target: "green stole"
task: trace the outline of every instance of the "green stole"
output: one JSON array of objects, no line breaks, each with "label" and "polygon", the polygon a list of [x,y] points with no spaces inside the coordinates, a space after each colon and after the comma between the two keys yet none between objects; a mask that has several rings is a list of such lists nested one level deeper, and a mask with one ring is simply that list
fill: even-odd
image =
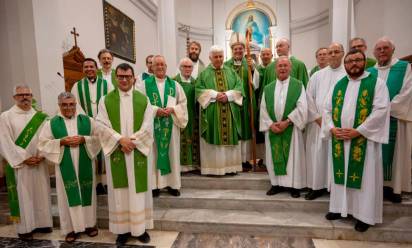
[{"label": "green stole", "polygon": [[[128,180],[125,156],[121,149],[120,144],[110,156],[111,171],[113,184],[113,188],[124,188],[128,187]],[[118,133],[121,134],[120,103],[120,93],[118,89],[115,89],[106,96],[104,100],[105,105],[112,128]],[[135,187],[136,193],[144,192],[147,191],[147,157],[135,148],[133,152],[134,156],[134,163]],[[147,107],[147,97],[138,91],[134,90],[132,91],[133,111],[133,131],[136,132],[141,128],[145,111]]]},{"label": "green stole", "polygon": [[[166,175],[171,172],[170,163],[169,153],[169,149],[173,126],[173,120],[171,116],[166,117],[155,117],[154,122],[154,128],[155,138],[157,149],[157,169],[159,169],[162,175]],[[176,93],[176,89],[175,82],[168,77],[165,80],[164,99],[164,103],[162,104],[159,91],[157,87],[156,81],[154,76],[153,76],[146,79],[145,82],[146,95],[147,95],[152,105],[156,106],[160,108],[166,108],[168,100],[168,96],[175,97]]]},{"label": "green stole", "polygon": [[367,69],[371,68],[375,65],[377,61],[375,59],[367,57],[366,60],[365,69]]},{"label": "green stole", "polygon": [[[360,136],[351,140],[349,155],[347,178],[347,187],[357,189],[361,188],[364,164],[367,146],[367,138]],[[356,109],[353,128],[356,128],[364,122],[371,112],[373,104],[374,94],[377,77],[371,74],[369,76],[361,80],[358,93]],[[332,153],[334,178],[335,184],[344,184],[345,178],[345,167],[344,144],[344,140],[339,140],[332,136]],[[349,83],[348,77],[345,77],[338,81],[334,89],[332,99],[332,117],[335,128],[341,128],[341,117],[343,105],[347,87]]]},{"label": "green stole", "polygon": [[[79,98],[79,99],[81,106],[85,112],[89,117],[93,117],[91,102],[90,96],[89,83],[87,77],[86,77],[81,80],[77,82],[77,87]],[[97,83],[97,91],[96,102],[98,103],[102,95],[106,95],[108,90],[107,89],[107,81],[105,80],[101,77],[96,77]]]},{"label": "green stole", "polygon": [[[391,116],[390,119],[389,140],[388,144],[382,144],[382,152],[384,175],[384,181],[391,181],[392,177],[392,170],[394,153],[396,141],[397,128],[398,124],[398,119]],[[405,61],[400,60],[390,68],[389,74],[386,82],[389,92],[390,100],[392,100],[400,91],[403,85],[403,81],[406,71],[408,65],[409,64]],[[372,67],[367,70],[376,76],[378,76],[378,70],[374,67]]]},{"label": "green stole", "polygon": [[193,160],[197,161],[197,159],[192,159],[194,158],[195,146],[198,141],[194,136],[195,130],[198,126],[195,119],[197,119],[195,115],[198,113],[197,108],[195,97],[195,81],[193,77],[190,77],[190,83],[186,82],[182,82],[181,74],[175,76],[174,80],[178,82],[182,87],[185,93],[187,100],[188,117],[188,121],[187,126],[183,129],[181,129],[180,142],[181,149],[180,150],[180,159],[181,165],[193,165]]},{"label": "green stole", "polygon": [[[8,199],[10,210],[11,219],[15,222],[19,222],[20,218],[20,212],[18,196],[17,187],[17,181],[15,175],[15,170],[8,163],[5,168],[5,175],[7,179],[6,181],[8,193]],[[16,145],[24,149],[28,146],[31,141],[44,121],[46,120],[47,116],[45,113],[40,112],[36,112],[31,119],[24,128],[15,141],[15,145]]]},{"label": "green stole", "polygon": [[142,75],[142,80],[144,81],[151,76],[151,75],[145,72],[143,72]]},{"label": "green stole", "polygon": [[319,65],[317,65],[313,68],[312,69],[310,72],[310,76],[311,76],[316,72],[320,70],[320,69]]},{"label": "green stole", "polygon": [[[116,75],[115,69],[111,69],[111,79],[112,85],[115,87],[113,88],[117,88],[118,83]],[[102,69],[98,69],[100,70],[97,70],[97,76],[103,79],[103,73]]]},{"label": "green stole", "polygon": [[[79,166],[78,177],[76,174],[70,151],[70,146],[64,146],[64,151],[62,160],[59,166],[65,189],[69,205],[69,207],[82,206],[90,206],[92,202],[93,180],[93,171],[92,162],[87,153],[85,145],[84,143],[79,146]],[[50,120],[51,130],[55,139],[61,139],[67,137],[68,135],[67,129],[63,117],[59,116],[55,116]],[[82,114],[77,115],[77,131],[79,135],[86,136],[90,136],[91,130],[91,125],[89,117]],[[80,184],[80,190],[78,189]]]},{"label": "green stole", "polygon": [[[293,125],[289,125],[282,133],[276,134],[269,130],[269,134],[274,172],[276,176],[287,175],[287,165],[289,156],[291,140],[293,131]],[[296,108],[296,104],[301,94],[302,88],[302,83],[296,79],[290,77],[286,101],[283,115],[282,120],[286,120],[289,114]],[[266,86],[264,90],[266,107],[270,118],[274,122],[278,121],[275,114],[275,88],[277,81],[275,81],[270,84]]]}]

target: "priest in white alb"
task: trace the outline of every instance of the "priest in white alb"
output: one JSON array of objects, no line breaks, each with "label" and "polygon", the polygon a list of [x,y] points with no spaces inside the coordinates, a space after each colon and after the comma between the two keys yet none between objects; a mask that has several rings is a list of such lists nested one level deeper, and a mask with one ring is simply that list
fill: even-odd
[{"label": "priest in white alb", "polygon": [[33,233],[38,232],[46,233],[52,231],[51,199],[50,196],[50,184],[48,168],[43,156],[38,154],[38,144],[40,131],[46,120],[47,114],[36,111],[32,108],[32,90],[26,85],[15,86],[13,93],[15,104],[12,108],[4,112],[0,116],[0,154],[8,163],[5,168],[6,178],[11,219],[16,225],[17,232],[20,239],[25,240],[29,240],[33,239]]},{"label": "priest in white alb", "polygon": [[285,56],[278,57],[276,65],[276,80],[266,86],[263,93],[260,108],[260,131],[265,132],[266,164],[272,187],[267,191],[267,195],[274,195],[287,189],[294,198],[300,197],[300,189],[306,187],[306,171],[304,142],[302,132],[305,127],[307,120],[307,104],[305,90],[304,86],[302,82],[290,76],[291,64],[289,58]]},{"label": "priest in white alb", "polygon": [[46,123],[43,128],[40,135],[39,149],[41,154],[49,161],[55,165],[56,184],[61,232],[66,235],[65,242],[72,243],[77,239],[80,233],[84,233],[91,237],[97,236],[98,232],[96,225],[96,193],[95,189],[96,181],[94,174],[95,164],[95,159],[101,148],[97,134],[97,126],[95,121],[91,118],[83,114],[78,114],[76,110],[76,100],[73,94],[66,92],[62,92],[58,97],[59,113]]},{"label": "priest in white alb", "polygon": [[362,232],[366,231],[370,226],[382,222],[383,196],[382,192],[383,182],[382,153],[382,143],[387,143],[389,130],[389,99],[387,87],[383,81],[365,70],[366,56],[362,51],[352,49],[345,55],[344,62],[347,75],[337,82],[326,98],[325,110],[322,120],[321,138],[329,140],[328,163],[331,173],[331,182],[329,212],[325,217],[329,220],[334,220],[351,215],[357,220],[355,230]]},{"label": "priest in white alb", "polygon": [[118,88],[106,95],[99,104],[99,113],[96,119],[101,123],[100,140],[105,157],[108,187],[109,225],[109,231],[117,235],[116,245],[124,245],[132,235],[145,244],[150,242],[150,237],[146,230],[153,228],[153,202],[151,189],[152,183],[152,166],[150,153],[153,141],[153,109],[147,97],[140,92],[133,89],[133,85],[136,81],[133,68],[129,64],[123,63],[116,67],[116,75],[118,82]]},{"label": "priest in white alb", "polygon": [[375,66],[368,69],[371,73],[376,75],[386,83],[389,91],[391,111],[389,138],[389,143],[382,146],[382,150],[384,174],[384,196],[393,202],[398,203],[402,201],[401,192],[412,192],[411,181],[411,162],[412,140],[412,77],[411,66],[407,61],[403,61],[393,57],[395,47],[393,43],[390,39],[384,37],[378,40],[374,48],[374,54],[378,62]]},{"label": "priest in white alb", "polygon": [[320,138],[320,133],[325,100],[326,97],[331,88],[333,88],[337,81],[341,79],[346,73],[342,61],[344,54],[344,50],[342,45],[334,42],[327,49],[329,65],[313,74],[310,79],[307,87],[308,117],[308,123],[306,129],[306,154],[307,176],[307,187],[309,188],[309,192],[305,197],[306,200],[311,200],[315,199],[323,194],[329,186],[329,176],[327,162],[328,142]]},{"label": "priest in white alb", "polygon": [[180,158],[180,129],[185,128],[188,122],[187,100],[185,92],[180,84],[166,76],[167,65],[164,56],[157,55],[152,58],[152,67],[154,74],[136,87],[148,97],[155,113],[153,117],[154,138],[153,153],[153,167],[152,176],[154,181],[152,187],[154,197],[158,197],[161,189],[166,188],[169,194],[176,196],[180,196],[181,180],[180,171],[181,173]]}]

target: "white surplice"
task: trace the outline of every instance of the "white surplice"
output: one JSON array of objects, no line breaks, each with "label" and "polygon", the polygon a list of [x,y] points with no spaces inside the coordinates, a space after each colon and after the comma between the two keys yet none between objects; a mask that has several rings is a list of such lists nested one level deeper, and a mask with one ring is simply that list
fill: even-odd
[{"label": "white surplice", "polygon": [[[266,165],[272,186],[278,186],[289,187],[299,189],[306,187],[306,171],[304,142],[302,133],[307,121],[307,104],[304,86],[302,84],[302,90],[296,104],[296,108],[287,116],[293,124],[293,129],[289,153],[289,157],[287,163],[287,175],[276,176],[274,170],[269,134],[270,128],[273,122],[269,115],[265,100],[265,95],[263,93],[260,108],[260,125],[259,130],[265,133]],[[282,120],[287,97],[290,77],[283,81],[277,80],[274,95],[275,102],[274,105],[275,110],[274,111],[277,120]]]},{"label": "white surplice", "polygon": [[307,177],[307,185],[310,189],[317,190],[329,188],[330,182],[327,163],[328,142],[320,138],[320,126],[315,121],[320,118],[321,118],[324,110],[324,105],[329,91],[334,88],[335,84],[347,74],[343,65],[342,65],[334,69],[328,66],[314,73],[310,79],[307,88],[306,95],[307,93],[308,111],[308,123],[306,129],[306,155]]},{"label": "white surplice", "polygon": [[[392,187],[395,194],[399,194],[402,192],[412,192],[411,183],[411,170],[412,130],[412,78],[411,65],[408,63],[404,78],[400,79],[403,83],[400,92],[392,100],[390,104],[391,106],[391,116],[398,119],[397,123],[398,127],[397,128],[396,139],[392,171],[392,181],[384,181],[384,185]],[[378,72],[378,77],[385,82],[387,81],[391,67],[399,61],[395,57],[388,66],[379,66],[378,64],[374,65]]]},{"label": "white surplice", "polygon": [[[383,180],[382,155],[381,145],[388,142],[389,128],[389,97],[387,88],[383,80],[377,79],[372,107],[372,111],[366,119],[356,130],[367,139],[367,143],[362,182],[361,189],[346,188],[347,178],[346,173],[344,185],[334,183],[332,155],[331,148],[331,136],[330,129],[334,127],[332,116],[332,99],[333,89],[329,92],[322,121],[321,138],[328,139],[328,165],[330,173],[331,183],[329,211],[335,213],[340,213],[344,218],[349,214],[365,223],[372,225],[382,222],[383,192],[382,194]],[[349,81],[344,100],[341,117],[341,128],[353,128],[358,96],[359,88],[361,80],[370,74],[366,72],[356,80],[349,79]],[[348,164],[350,145],[351,141],[344,141],[345,168],[345,172],[348,172]]]},{"label": "white surplice", "polygon": [[[174,189],[181,189],[181,178],[180,174],[181,170],[180,161],[180,129],[185,128],[188,122],[187,99],[183,89],[179,83],[175,82],[175,97],[168,95],[167,106],[174,109],[174,113],[171,115],[173,120],[173,125],[169,148],[169,154],[171,173],[162,176],[160,170],[158,170],[156,165],[157,161],[157,147],[156,142],[153,142],[153,157],[152,161],[153,175],[154,182],[152,186],[153,189],[161,189],[169,186]],[[155,78],[157,86],[160,95],[162,106],[164,101],[165,80]],[[139,90],[146,95],[145,82],[137,85]],[[157,111],[159,107],[152,105],[154,116],[151,118],[154,120]]]},{"label": "white surplice", "polygon": [[11,108],[0,115],[0,153],[8,162],[14,170],[16,179],[20,214],[20,221],[16,226],[18,233],[22,234],[32,232],[35,228],[48,227],[52,227],[51,203],[50,192],[50,181],[48,167],[46,161],[41,162],[38,166],[30,166],[22,163],[23,161],[38,154],[37,146],[39,141],[41,126],[33,137],[28,146],[24,149],[14,144],[16,140],[36,112],[33,108],[26,112],[15,105]]},{"label": "white surplice", "polygon": [[[104,102],[104,97],[99,104],[99,113],[96,119],[101,123],[100,140],[105,157],[106,170],[107,174],[109,215],[109,230],[115,234],[122,234],[130,232],[134,236],[140,236],[148,229],[153,229],[153,203],[151,187],[152,183],[152,172],[151,151],[153,140],[153,109],[150,104],[149,99],[147,99],[148,103],[144,113],[142,125],[138,131],[134,132],[133,128],[134,124],[133,115],[133,104],[132,89],[127,92],[119,90],[120,98],[120,113],[121,133],[117,133],[112,128]],[[146,192],[137,193],[135,189],[134,156],[134,151],[129,154],[125,154],[128,182],[128,187],[124,188],[114,188],[111,170],[110,156],[119,145],[118,141],[123,137],[132,138],[137,149],[148,158],[147,180],[148,184]]]},{"label": "white surplice", "polygon": [[[49,120],[44,126],[40,134],[39,149],[41,155],[42,155],[49,161],[55,165],[56,185],[59,213],[61,234],[65,235],[73,231],[77,233],[85,231],[85,228],[91,227],[95,227],[96,223],[96,193],[95,189],[96,183],[96,179],[93,175],[92,198],[91,206],[80,206],[69,207],[68,199],[66,193],[62,176],[60,169],[60,164],[62,160],[64,152],[64,146],[60,146],[60,139],[55,139],[52,133],[50,122]],[[94,120],[90,117],[91,125],[91,132],[90,136],[84,136],[85,140],[85,146],[88,156],[92,160],[93,172],[95,171],[95,159],[100,150],[100,145],[97,134],[98,133],[96,124]],[[77,115],[76,115],[70,119],[65,117],[59,112],[59,116],[63,117],[66,127],[68,136],[74,136],[78,135],[77,120]],[[70,154],[78,180],[79,166],[79,147],[70,147]]]}]

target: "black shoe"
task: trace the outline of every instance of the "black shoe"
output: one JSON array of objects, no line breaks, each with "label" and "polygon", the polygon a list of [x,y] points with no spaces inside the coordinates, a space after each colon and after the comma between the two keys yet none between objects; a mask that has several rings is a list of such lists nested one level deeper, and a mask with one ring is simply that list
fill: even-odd
[{"label": "black shoe", "polygon": [[370,226],[370,225],[363,222],[359,220],[357,220],[357,222],[355,226],[355,230],[359,232],[363,232],[367,231]]},{"label": "black shoe", "polygon": [[290,192],[291,197],[295,198],[299,198],[300,197],[300,193],[299,189],[296,189],[292,188],[291,187]]},{"label": "black shoe", "polygon": [[52,233],[53,231],[52,227],[44,227],[42,228],[36,228],[34,232],[41,233]]},{"label": "black shoe", "polygon": [[226,175],[231,176],[236,176],[237,174],[237,172],[232,172],[230,173],[226,173]]},{"label": "black shoe", "polygon": [[323,190],[310,190],[308,194],[306,194],[305,199],[308,200],[313,200],[323,195]]},{"label": "black shoe", "polygon": [[173,196],[177,196],[176,197],[180,196],[180,191],[178,189],[174,189],[170,187],[167,188],[169,194]]},{"label": "black shoe", "polygon": [[126,233],[124,234],[119,234],[117,237],[116,241],[116,245],[121,246],[126,244],[129,238],[130,236],[131,238],[131,233]]},{"label": "black shoe", "polygon": [[24,241],[29,241],[33,240],[33,236],[31,232],[30,233],[18,234],[19,239],[23,240]]},{"label": "black shoe", "polygon": [[392,203],[401,203],[402,201],[402,199],[401,194],[392,194],[391,198],[390,199]]},{"label": "black shoe", "polygon": [[156,189],[152,190],[153,199],[154,198],[155,198],[159,197],[160,193],[160,189]]},{"label": "black shoe", "polygon": [[383,188],[383,195],[384,199],[390,200],[392,198],[393,190],[391,187],[385,186]]},{"label": "black shoe", "polygon": [[137,237],[138,240],[143,243],[149,243],[151,239],[150,238],[149,234],[146,232],[143,233],[143,234]]},{"label": "black shoe", "polygon": [[248,171],[252,170],[252,166],[248,161],[246,162],[242,162],[242,171],[244,172],[248,172]]},{"label": "black shoe", "polygon": [[98,183],[100,184],[97,184],[96,189],[96,194],[99,195],[103,195],[107,194],[107,192],[105,188],[102,183]]},{"label": "black shoe", "polygon": [[283,191],[283,188],[279,186],[271,186],[271,188],[267,191],[266,195],[274,195],[279,193]]},{"label": "black shoe", "polygon": [[257,164],[260,168],[261,167],[263,166],[263,159],[260,159]]},{"label": "black shoe", "polygon": [[329,220],[334,220],[341,219],[342,217],[340,213],[336,213],[328,212],[325,216],[326,219]]}]

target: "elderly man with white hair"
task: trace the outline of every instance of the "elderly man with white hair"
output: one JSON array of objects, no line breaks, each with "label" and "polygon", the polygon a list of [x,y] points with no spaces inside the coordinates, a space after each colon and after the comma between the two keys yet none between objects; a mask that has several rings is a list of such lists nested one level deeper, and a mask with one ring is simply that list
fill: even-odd
[{"label": "elderly man with white hair", "polygon": [[192,76],[193,68],[193,61],[189,58],[185,57],[180,60],[179,67],[180,73],[177,74],[173,79],[180,84],[183,89],[187,99],[188,121],[187,126],[183,129],[181,129],[180,138],[180,156],[181,172],[187,172],[199,169],[200,163],[199,136],[199,106],[196,102],[195,95],[195,80]]},{"label": "elderly man with white hair", "polygon": [[224,57],[223,48],[216,46],[212,46],[209,53],[209,58],[211,62],[207,68],[201,72],[197,79],[196,86],[196,98],[201,107],[200,120],[201,125],[200,129],[201,167],[201,174],[217,175],[234,174],[242,170],[241,149],[240,136],[241,138],[241,109],[243,97],[243,88],[241,80],[235,71],[223,64]]},{"label": "elderly man with white hair", "polygon": [[402,201],[401,192],[411,192],[411,160],[412,138],[412,78],[411,65],[406,62],[393,57],[395,47],[392,41],[386,37],[382,37],[376,43],[374,49],[374,55],[378,62],[375,66],[368,69],[371,73],[376,75],[385,82],[388,88],[391,103],[390,104],[391,109],[390,112],[389,143],[382,145],[382,151],[384,174],[384,196],[393,202],[398,203]]},{"label": "elderly man with white hair", "polygon": [[5,171],[7,181],[8,197],[11,217],[16,224],[17,232],[19,237],[24,240],[31,240],[34,232],[51,232],[52,223],[51,210],[50,185],[48,169],[43,156],[39,155],[37,150],[39,139],[39,135],[41,128],[45,122],[47,115],[32,108],[32,91],[27,85],[19,85],[14,88],[13,95],[15,102],[14,106],[0,115],[0,128],[1,132],[0,145],[0,154],[9,162],[6,166]]}]

